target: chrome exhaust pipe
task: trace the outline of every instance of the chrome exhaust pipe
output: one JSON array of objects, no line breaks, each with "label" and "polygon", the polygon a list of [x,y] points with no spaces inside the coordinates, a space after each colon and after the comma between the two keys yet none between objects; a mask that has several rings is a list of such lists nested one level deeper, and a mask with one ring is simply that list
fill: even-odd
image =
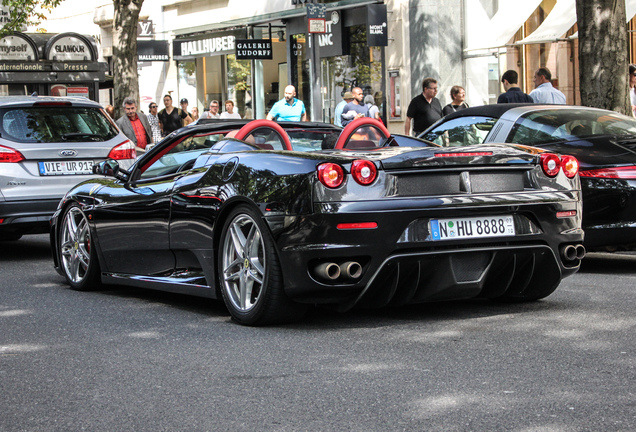
[{"label": "chrome exhaust pipe", "polygon": [[314,271],[317,276],[325,280],[332,281],[338,279],[341,273],[340,268],[336,263],[321,263],[314,268]]},{"label": "chrome exhaust pipe", "polygon": [[357,262],[349,261],[351,262],[345,262],[340,265],[340,272],[345,279],[351,280],[355,280],[359,278],[362,274],[362,269],[361,265]]},{"label": "chrome exhaust pipe", "polygon": [[582,245],[577,245],[576,248],[576,258],[580,260],[582,260],[586,255],[586,250],[584,246]]},{"label": "chrome exhaust pipe", "polygon": [[571,245],[566,245],[568,246],[563,247],[561,253],[564,260],[569,261],[574,261],[577,257],[577,251],[576,247]]}]

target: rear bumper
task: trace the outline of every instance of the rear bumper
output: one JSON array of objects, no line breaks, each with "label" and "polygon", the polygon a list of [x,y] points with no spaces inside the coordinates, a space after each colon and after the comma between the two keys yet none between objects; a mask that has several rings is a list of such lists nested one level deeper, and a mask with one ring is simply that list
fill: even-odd
[{"label": "rear bumper", "polygon": [[56,209],[62,197],[54,199],[28,200],[20,201],[4,201],[0,202],[0,219],[4,219],[0,224],[0,232],[27,234],[49,233],[50,229],[50,220]]},{"label": "rear bumper", "polygon": [[[583,241],[583,232],[580,228],[580,216],[561,219],[556,217],[556,212],[574,210],[580,215],[580,201],[563,201],[539,204],[504,206],[489,206],[449,210],[441,213],[424,209],[393,212],[345,212],[335,206],[324,208],[278,234],[273,220],[269,220],[278,243],[287,294],[296,301],[308,303],[339,304],[342,310],[358,304],[372,307],[481,297],[540,298],[554,290],[562,279],[579,271],[580,260],[566,261],[560,251],[567,245],[580,245]],[[516,218],[516,235],[496,238],[463,240],[431,241],[427,229],[429,218],[444,217],[492,216],[511,214]],[[326,263],[340,265],[352,261],[360,265],[363,274],[356,280],[339,277],[328,281],[317,269]],[[337,223],[377,221],[378,230],[336,230]]]}]

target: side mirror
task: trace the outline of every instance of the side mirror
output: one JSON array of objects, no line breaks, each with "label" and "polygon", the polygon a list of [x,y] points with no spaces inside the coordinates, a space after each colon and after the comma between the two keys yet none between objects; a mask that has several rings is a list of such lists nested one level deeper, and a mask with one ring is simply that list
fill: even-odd
[{"label": "side mirror", "polygon": [[126,176],[124,175],[128,172],[120,168],[119,164],[116,160],[110,159],[106,160],[93,165],[92,169],[94,174],[102,175],[107,176],[114,177],[121,180],[126,180]]}]

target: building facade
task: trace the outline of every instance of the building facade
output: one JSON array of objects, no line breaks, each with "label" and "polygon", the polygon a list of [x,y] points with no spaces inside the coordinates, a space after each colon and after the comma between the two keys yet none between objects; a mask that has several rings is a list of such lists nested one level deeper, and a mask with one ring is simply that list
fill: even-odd
[{"label": "building facade", "polygon": [[[264,118],[275,101],[281,99],[286,84],[295,85],[298,98],[304,101],[310,120],[332,122],[335,107],[345,92],[356,86],[363,88],[364,93],[373,95],[385,123],[392,132],[403,133],[406,111],[410,100],[422,92],[421,83],[425,77],[434,77],[439,83],[438,97],[443,105],[450,102],[449,88],[458,84],[466,89],[467,101],[471,106],[494,103],[502,90],[500,77],[506,69],[519,71],[521,88],[528,93],[533,89],[532,76],[537,67],[547,66],[552,72],[555,86],[565,93],[569,104],[579,103],[578,78],[578,47],[575,0],[366,0],[320,0],[326,8],[324,33],[310,33],[308,18],[311,0],[159,0],[145,2],[142,8],[138,33],[138,50],[141,108],[146,109],[150,100],[162,104],[162,96],[169,93],[175,101],[185,98],[202,113],[213,99],[222,103],[232,99],[242,117]],[[65,0],[44,25],[48,31],[60,31],[56,26],[68,28],[71,21],[81,22],[82,33],[95,35],[100,61],[112,64],[112,32],[113,4],[107,0]],[[625,0],[630,30],[635,27],[636,0]],[[102,103],[112,103],[112,92],[103,88],[99,93]],[[630,32],[631,58],[635,55],[634,33]]]}]

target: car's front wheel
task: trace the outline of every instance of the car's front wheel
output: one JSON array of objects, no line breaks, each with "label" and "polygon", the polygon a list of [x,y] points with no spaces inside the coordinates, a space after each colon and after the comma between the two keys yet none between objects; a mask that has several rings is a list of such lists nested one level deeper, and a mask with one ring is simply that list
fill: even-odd
[{"label": "car's front wheel", "polygon": [[57,246],[62,268],[67,281],[73,289],[83,291],[94,289],[100,287],[100,267],[92,242],[89,224],[85,214],[77,204],[73,204],[66,209],[61,220]]},{"label": "car's front wheel", "polygon": [[219,269],[222,297],[231,315],[237,322],[247,325],[261,325],[294,321],[302,317],[307,307],[290,300],[284,291],[282,274],[273,240],[259,214],[250,207],[241,205],[231,212],[223,228],[220,244]]}]

